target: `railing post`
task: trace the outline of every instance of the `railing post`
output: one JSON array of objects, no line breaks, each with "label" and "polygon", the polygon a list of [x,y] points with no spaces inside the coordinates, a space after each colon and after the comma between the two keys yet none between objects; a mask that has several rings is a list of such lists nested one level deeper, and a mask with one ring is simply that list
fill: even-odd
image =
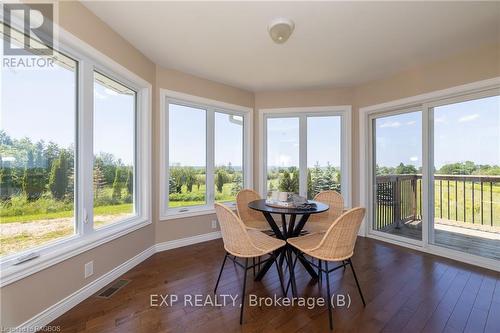
[{"label": "railing post", "polygon": [[412,199],[412,220],[415,221],[417,217],[417,177],[416,175],[411,179]]},{"label": "railing post", "polygon": [[397,226],[394,226],[398,229],[400,228],[401,214],[401,184],[400,177],[396,176],[395,178],[394,185],[393,184],[394,188],[393,194],[394,193],[393,199],[394,207],[394,212],[393,220]]}]

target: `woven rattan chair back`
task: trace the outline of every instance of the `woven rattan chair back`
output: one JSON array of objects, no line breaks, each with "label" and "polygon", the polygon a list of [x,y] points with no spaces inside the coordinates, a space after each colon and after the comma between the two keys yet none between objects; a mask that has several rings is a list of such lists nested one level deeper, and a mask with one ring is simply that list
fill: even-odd
[{"label": "woven rattan chair back", "polygon": [[245,226],[239,217],[230,209],[224,205],[215,202],[215,210],[220,225],[224,246],[227,252],[231,253],[233,255],[244,257],[249,257],[261,255],[263,251],[255,246],[252,242],[248,234],[248,232]]},{"label": "woven rattan chair back", "polygon": [[365,214],[365,208],[358,207],[347,211],[334,221],[326,233],[317,247],[313,251],[315,256],[323,260],[334,261],[338,261],[350,258],[353,254],[355,243],[359,229]]},{"label": "woven rattan chair back", "polygon": [[237,209],[238,215],[243,222],[248,221],[265,221],[263,214],[259,212],[248,207],[248,204],[253,201],[261,199],[261,196],[255,191],[251,189],[243,189],[238,193],[236,197]]},{"label": "woven rattan chair back", "polygon": [[319,193],[315,196],[313,200],[329,205],[329,210],[325,212],[311,215],[307,223],[316,222],[332,222],[336,220],[343,212],[344,206],[344,202],[343,198],[339,192],[331,190],[327,190]]}]

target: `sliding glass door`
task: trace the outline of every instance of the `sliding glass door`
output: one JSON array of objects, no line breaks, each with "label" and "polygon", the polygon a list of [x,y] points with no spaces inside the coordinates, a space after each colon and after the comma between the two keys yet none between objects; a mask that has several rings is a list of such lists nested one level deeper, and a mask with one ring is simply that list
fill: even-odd
[{"label": "sliding glass door", "polygon": [[432,205],[433,220],[430,226],[430,243],[488,258],[500,259],[500,96],[489,96],[457,102],[452,102],[436,106],[429,111],[433,113],[432,119],[433,137],[433,196]]},{"label": "sliding glass door", "polygon": [[376,116],[372,119],[373,155],[374,160],[373,169],[373,207],[372,230],[388,234],[393,236],[419,240],[422,240],[421,188],[422,150],[422,112],[413,110],[402,113]]},{"label": "sliding glass door", "polygon": [[370,189],[369,193],[370,221],[369,233],[376,236],[409,243],[453,255],[457,258],[465,256],[476,262],[485,259],[500,260],[500,88],[451,98],[415,103],[412,107],[368,112],[367,119],[369,135],[369,169]]}]

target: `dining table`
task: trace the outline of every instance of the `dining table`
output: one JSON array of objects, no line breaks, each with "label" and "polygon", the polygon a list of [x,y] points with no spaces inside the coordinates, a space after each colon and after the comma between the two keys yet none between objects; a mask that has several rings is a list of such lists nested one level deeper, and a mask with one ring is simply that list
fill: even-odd
[{"label": "dining table", "polygon": [[[307,207],[278,207],[267,203],[265,199],[262,199],[253,201],[248,204],[249,208],[260,212],[263,214],[271,229],[276,237],[286,241],[288,238],[300,236],[304,227],[308,220],[310,215],[324,212],[330,209],[328,205],[320,202],[309,200]],[[283,248],[276,250],[276,256],[281,264],[286,260],[288,267],[293,297],[297,295],[293,261],[293,256],[298,250],[291,246],[287,243]],[[295,256],[310,275],[312,279],[317,280],[318,276],[316,272],[310,264],[301,256]],[[267,261],[259,271],[254,280],[259,282],[265,275],[272,265],[274,261]],[[273,216],[281,216],[281,228],[279,227]],[[296,224],[297,216],[301,217]],[[287,224],[287,216],[289,217]]]}]

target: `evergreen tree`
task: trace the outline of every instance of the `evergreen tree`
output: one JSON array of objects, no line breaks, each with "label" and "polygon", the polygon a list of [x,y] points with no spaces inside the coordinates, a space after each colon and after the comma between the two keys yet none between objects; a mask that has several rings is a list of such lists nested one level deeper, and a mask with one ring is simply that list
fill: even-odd
[{"label": "evergreen tree", "polygon": [[187,189],[188,192],[192,192],[192,188],[196,181],[196,172],[194,168],[190,167],[184,169],[184,176],[185,182]]},{"label": "evergreen tree", "polygon": [[311,169],[308,168],[307,173],[307,196],[310,200],[311,199],[313,198],[315,194],[313,191],[312,174]]},{"label": "evergreen tree", "polygon": [[299,177],[300,179],[299,173],[299,169],[295,167],[292,167],[291,170],[291,179],[290,188],[288,192],[299,193]]},{"label": "evergreen tree", "polygon": [[234,177],[233,180],[233,185],[231,189],[231,195],[234,196],[235,196],[242,190],[243,186],[243,180],[242,175],[240,172],[236,172]]},{"label": "evergreen tree", "polygon": [[[2,200],[9,200],[11,196],[13,187],[12,170],[10,166],[10,162],[3,162],[3,161],[0,155],[0,195]],[[0,131],[0,139],[1,137],[2,131]]]},{"label": "evergreen tree", "polygon": [[122,196],[122,187],[121,172],[121,168],[117,167],[115,172],[115,176],[112,187],[112,198],[118,200],[120,200]]},{"label": "evergreen tree", "polygon": [[286,192],[290,192],[290,191],[292,184],[292,180],[290,174],[287,170],[284,170],[279,180],[279,184],[278,185],[279,191]]},{"label": "evergreen tree", "polygon": [[102,165],[100,163],[96,163],[94,164],[93,175],[93,180],[94,198],[96,199],[98,198],[101,191],[103,189],[106,184],[103,171],[102,169]]},{"label": "evergreen tree", "polygon": [[169,194],[172,194],[177,192],[177,185],[175,180],[171,175],[169,178]]},{"label": "evergreen tree", "polygon": [[227,172],[223,169],[222,168],[217,171],[216,185],[218,193],[222,193],[224,183],[227,182],[228,178]]},{"label": "evergreen tree", "polygon": [[133,194],[133,184],[134,186],[133,172],[132,168],[128,168],[126,183],[126,185],[127,193],[132,196]]},{"label": "evergreen tree", "polygon": [[27,156],[27,161],[22,180],[22,185],[23,191],[29,201],[37,200],[43,193],[45,186],[43,171],[41,168],[35,166],[35,162],[33,150],[29,150]]},{"label": "evergreen tree", "polygon": [[68,185],[68,165],[67,154],[63,149],[58,158],[53,161],[49,181],[49,187],[55,199],[63,199],[67,189]]}]

